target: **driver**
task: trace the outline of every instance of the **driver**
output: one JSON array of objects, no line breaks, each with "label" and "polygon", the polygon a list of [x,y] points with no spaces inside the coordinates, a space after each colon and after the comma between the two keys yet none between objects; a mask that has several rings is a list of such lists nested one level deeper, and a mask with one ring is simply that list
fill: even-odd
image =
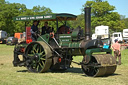
[{"label": "driver", "polygon": [[31,31],[30,29],[32,41],[36,41],[38,37],[36,33],[38,32],[38,27],[37,27],[39,23],[39,21],[35,20],[34,19],[33,24],[31,27]]}]

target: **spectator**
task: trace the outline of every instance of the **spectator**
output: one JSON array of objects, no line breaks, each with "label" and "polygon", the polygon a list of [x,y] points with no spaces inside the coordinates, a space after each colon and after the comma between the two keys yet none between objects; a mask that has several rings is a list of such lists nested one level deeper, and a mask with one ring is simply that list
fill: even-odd
[{"label": "spectator", "polygon": [[119,44],[117,39],[115,39],[115,42],[112,46],[112,48],[114,52],[114,56],[116,59],[116,61],[118,56],[118,65],[121,65],[121,54],[120,49],[121,45]]}]

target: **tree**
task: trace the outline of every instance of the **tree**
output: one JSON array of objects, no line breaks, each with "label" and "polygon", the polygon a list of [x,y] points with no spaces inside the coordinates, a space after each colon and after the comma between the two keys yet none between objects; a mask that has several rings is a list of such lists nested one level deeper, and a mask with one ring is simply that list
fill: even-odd
[{"label": "tree", "polygon": [[39,14],[47,14],[52,13],[51,9],[49,8],[43,7],[45,6],[40,7],[38,4],[38,6],[34,6],[32,10],[36,15]]},{"label": "tree", "polygon": [[[33,9],[27,9],[25,5],[23,4],[17,3],[13,3],[5,2],[5,0],[0,0],[0,30],[3,30],[12,35],[13,34],[16,32],[21,32],[25,31],[25,24],[23,23],[26,23],[21,21],[17,22],[13,21],[13,17],[20,16],[36,15],[46,14],[48,13],[52,13],[51,9],[47,8],[43,6],[43,7],[38,6],[34,6]],[[29,24],[29,22],[25,22],[27,23],[27,26],[31,26],[32,25],[32,21],[31,20]]]},{"label": "tree", "polygon": [[17,28],[14,21],[13,22],[13,17],[16,16],[17,16],[22,13],[26,10],[26,6],[24,4],[14,3],[4,2],[6,3],[1,4],[0,10],[3,10],[1,11],[0,12],[0,29],[6,31],[7,33],[14,34],[14,32],[17,32]]},{"label": "tree", "polygon": [[123,21],[122,22],[120,18],[121,16],[116,12],[112,12],[115,10],[115,6],[110,5],[107,1],[100,1],[96,2],[92,1],[87,1],[83,7],[88,7],[86,6],[92,7],[92,12],[91,10],[92,14],[92,28],[96,28],[94,27],[100,25],[105,25],[110,26],[108,27],[112,30],[121,31],[125,28],[125,25]]},{"label": "tree", "polygon": [[[115,6],[110,5],[107,1],[97,0],[93,0],[95,1],[87,1],[83,6],[83,8],[87,7],[91,7],[92,8],[91,11],[92,15],[91,20],[91,26],[94,31],[94,29],[95,27],[101,25],[105,25],[109,26],[110,29],[116,31],[121,31],[125,28],[126,28],[123,20],[122,22],[120,18],[121,16],[116,12],[112,12],[115,10]],[[83,21],[82,19],[81,21]],[[83,9],[82,10],[83,12]]]},{"label": "tree", "polygon": [[77,20],[75,21],[70,21],[70,27],[75,29],[76,28],[79,26],[83,29],[84,29],[84,14],[79,15],[77,16]]},{"label": "tree", "polygon": [[5,0],[0,0],[0,4],[5,4]]},{"label": "tree", "polygon": [[96,2],[102,2],[102,0],[93,0]]},{"label": "tree", "polygon": [[128,30],[128,18],[125,18],[121,20],[125,23],[125,25]]}]

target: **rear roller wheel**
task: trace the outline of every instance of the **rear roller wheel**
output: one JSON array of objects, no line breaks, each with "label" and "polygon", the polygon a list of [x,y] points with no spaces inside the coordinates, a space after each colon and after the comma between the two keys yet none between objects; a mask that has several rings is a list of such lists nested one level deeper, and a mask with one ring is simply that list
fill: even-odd
[{"label": "rear roller wheel", "polygon": [[50,67],[52,63],[52,57],[51,59],[52,53],[52,52],[48,45],[43,42],[38,42],[40,41],[37,42],[33,42],[31,43],[26,47],[25,54],[27,57],[26,59],[28,59],[26,63],[26,64],[28,71],[33,72],[37,72],[38,73],[47,71]]},{"label": "rear roller wheel", "polygon": [[92,55],[90,61],[86,63],[86,60],[84,60],[88,58],[84,58],[82,62],[85,63],[81,65],[82,69],[86,76],[96,77],[97,76],[104,76],[113,74],[115,72],[116,68],[117,67],[115,58],[111,55],[109,54],[103,54],[99,55]]}]

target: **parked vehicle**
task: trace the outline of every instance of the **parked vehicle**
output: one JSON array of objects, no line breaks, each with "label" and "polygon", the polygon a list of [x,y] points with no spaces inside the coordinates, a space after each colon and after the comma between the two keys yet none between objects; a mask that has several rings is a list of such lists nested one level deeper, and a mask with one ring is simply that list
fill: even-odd
[{"label": "parked vehicle", "polygon": [[92,34],[92,39],[95,39],[99,36],[101,36],[101,39],[104,39],[109,38],[109,26],[106,26],[102,25],[100,26],[96,26],[95,28],[95,32],[96,33]]},{"label": "parked vehicle", "polygon": [[123,41],[123,37],[121,32],[114,32],[112,35],[111,40],[112,38],[112,42],[113,44],[115,39],[116,39],[121,43]]},{"label": "parked vehicle", "polygon": [[127,43],[128,41],[128,29],[123,29],[123,32],[114,32],[112,35],[111,40],[112,38],[112,43],[114,43],[114,40],[117,39],[119,39],[117,40],[121,43],[125,43],[123,42]]},{"label": "parked vehicle", "polygon": [[6,41],[6,45],[14,45],[18,43],[18,38],[12,37],[8,37]]},{"label": "parked vehicle", "polygon": [[111,39],[113,44],[114,43],[116,42],[113,40],[118,39],[118,41],[121,45],[121,50],[127,49],[128,47],[128,29],[123,29],[123,32],[115,32],[113,33]]},{"label": "parked vehicle", "polygon": [[127,42],[128,42],[128,29],[123,29],[123,40]]},{"label": "parked vehicle", "polygon": [[95,28],[95,32],[96,33],[92,34],[92,40],[99,38],[101,38],[101,39],[103,43],[103,48],[106,48],[107,49],[111,47],[111,40],[109,34],[110,36],[109,31],[109,26],[106,26],[102,25],[100,26],[96,26]]},{"label": "parked vehicle", "polygon": [[5,40],[7,37],[7,32],[5,31],[0,30],[0,43],[6,43],[6,40]]},{"label": "parked vehicle", "polygon": [[18,38],[18,43],[26,43],[26,32],[22,32],[24,33],[15,33],[14,36],[16,38]]},{"label": "parked vehicle", "polygon": [[14,37],[19,39],[23,37],[23,33],[16,33],[15,32]]}]

